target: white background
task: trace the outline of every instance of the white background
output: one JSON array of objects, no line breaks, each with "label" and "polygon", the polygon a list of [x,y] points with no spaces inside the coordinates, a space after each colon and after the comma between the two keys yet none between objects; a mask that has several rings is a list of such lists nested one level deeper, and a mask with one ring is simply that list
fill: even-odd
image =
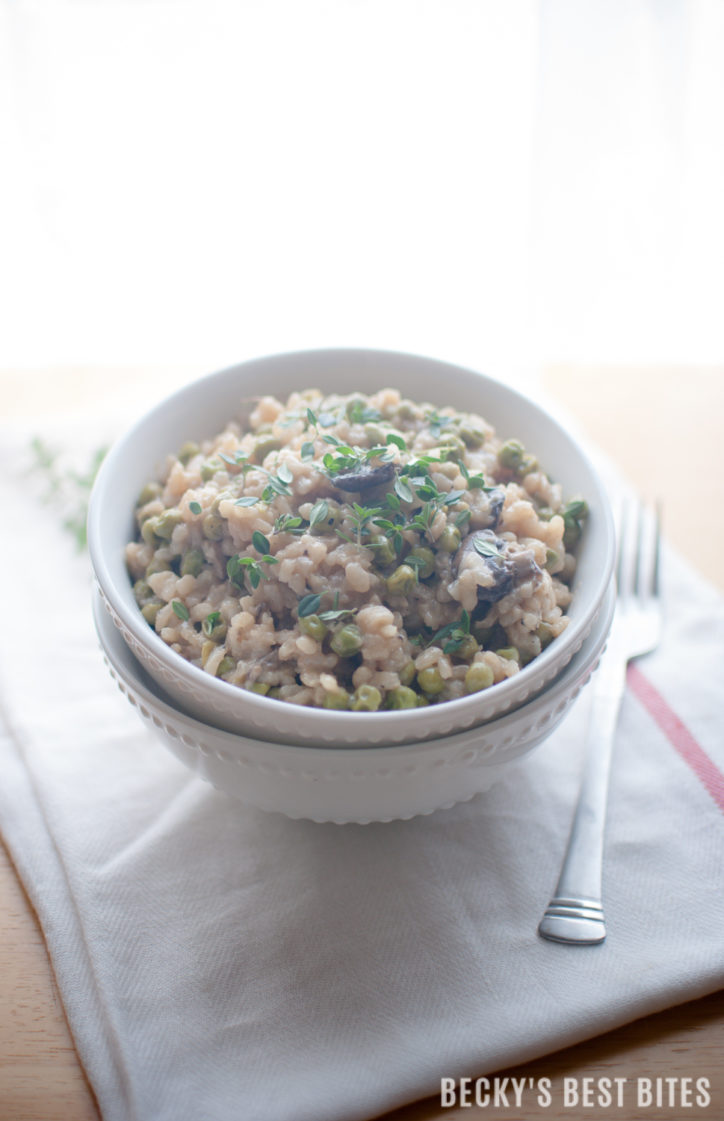
[{"label": "white background", "polygon": [[259,0],[0,0],[0,364],[178,362],[222,365],[254,354],[309,345],[383,345],[493,368],[558,361],[713,362],[724,360],[724,2],[712,0]]}]

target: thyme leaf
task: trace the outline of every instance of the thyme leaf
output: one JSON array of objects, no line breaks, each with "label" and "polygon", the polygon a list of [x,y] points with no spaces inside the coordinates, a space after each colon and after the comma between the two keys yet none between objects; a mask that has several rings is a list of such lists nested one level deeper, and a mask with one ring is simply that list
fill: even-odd
[{"label": "thyme leaf", "polygon": [[477,535],[473,537],[473,546],[478,554],[487,558],[495,558],[504,559],[504,554],[490,542]]}]

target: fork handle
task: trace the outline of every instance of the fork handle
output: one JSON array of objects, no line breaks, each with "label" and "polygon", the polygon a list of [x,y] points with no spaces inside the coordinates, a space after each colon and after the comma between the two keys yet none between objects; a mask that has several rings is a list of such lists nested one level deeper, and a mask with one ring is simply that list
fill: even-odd
[{"label": "fork handle", "polygon": [[538,932],[545,939],[558,942],[589,945],[602,942],[606,936],[601,887],[605,820],[611,761],[615,733],[626,676],[626,662],[609,650],[604,654],[593,684],[592,704],[581,788],[565,856],[556,890],[540,923]]}]

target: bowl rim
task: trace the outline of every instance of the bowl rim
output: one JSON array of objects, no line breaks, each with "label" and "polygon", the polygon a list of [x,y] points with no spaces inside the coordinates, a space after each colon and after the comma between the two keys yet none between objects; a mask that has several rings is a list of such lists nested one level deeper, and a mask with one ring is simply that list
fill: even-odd
[{"label": "bowl rim", "polygon": [[[207,694],[209,701],[249,713],[250,721],[260,727],[270,722],[271,713],[278,713],[281,703],[209,675],[174,651],[147,625],[140,612],[120,593],[108,565],[101,526],[103,498],[127,446],[143,428],[154,425],[164,412],[186,397],[194,398],[215,384],[266,364],[339,359],[379,364],[383,370],[385,361],[400,361],[475,379],[505,394],[514,406],[539,413],[586,466],[596,486],[597,513],[604,521],[606,550],[595,587],[590,587],[588,611],[571,621],[557,640],[514,676],[496,684],[493,689],[444,702],[439,708],[455,719],[455,714],[471,713],[493,695],[496,709],[492,716],[477,721],[478,725],[518,705],[514,699],[529,685],[520,704],[529,698],[553,661],[569,649],[577,650],[591,626],[611,581],[615,556],[615,534],[611,510],[602,479],[582,445],[539,401],[489,374],[441,359],[395,350],[353,347],[323,347],[256,356],[190,380],[141,414],[115,441],[101,465],[90,496],[87,521],[89,553],[97,581],[113,609],[141,646],[170,670]],[[410,736],[429,723],[429,708],[364,713],[287,705],[304,725],[312,719],[318,724],[322,738],[331,736],[341,720],[350,729],[362,716],[370,732],[380,732],[394,714],[396,725],[409,729]],[[159,448],[159,458],[166,452]]]},{"label": "bowl rim", "polygon": [[[579,649],[544,690],[513,709],[503,713],[483,725],[477,725],[428,739],[391,743],[364,743],[357,745],[330,742],[291,744],[228,731],[183,710],[146,671],[143,665],[124,641],[108,612],[99,589],[94,587],[91,606],[95,629],[103,655],[113,672],[124,679],[127,688],[129,677],[135,690],[143,694],[149,707],[157,707],[165,718],[180,721],[197,737],[210,734],[230,749],[241,751],[246,747],[279,752],[339,752],[356,755],[363,751],[379,753],[392,750],[401,754],[414,750],[453,749],[465,748],[482,737],[506,732],[522,720],[534,718],[534,710],[551,704],[570,688],[582,687],[596,670],[608,642],[616,602],[615,589],[611,584],[605,593],[600,611],[590,632]],[[500,758],[496,756],[489,761],[491,766],[500,763]],[[515,755],[515,745],[511,745],[511,753]],[[111,638],[112,650],[106,639]]]}]

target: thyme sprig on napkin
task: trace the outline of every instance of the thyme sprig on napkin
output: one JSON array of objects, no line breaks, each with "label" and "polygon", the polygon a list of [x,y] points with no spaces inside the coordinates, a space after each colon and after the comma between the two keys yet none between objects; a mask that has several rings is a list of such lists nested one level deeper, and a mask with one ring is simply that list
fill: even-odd
[{"label": "thyme sprig on napkin", "polygon": [[72,537],[79,552],[86,548],[87,542],[86,520],[90,493],[97,474],[108,449],[105,445],[94,449],[80,469],[70,465],[61,451],[53,447],[40,437],[33,437],[29,447],[31,462],[29,471],[43,480],[44,488],[40,495],[41,501],[48,505],[53,505],[58,514],[62,528]]}]

